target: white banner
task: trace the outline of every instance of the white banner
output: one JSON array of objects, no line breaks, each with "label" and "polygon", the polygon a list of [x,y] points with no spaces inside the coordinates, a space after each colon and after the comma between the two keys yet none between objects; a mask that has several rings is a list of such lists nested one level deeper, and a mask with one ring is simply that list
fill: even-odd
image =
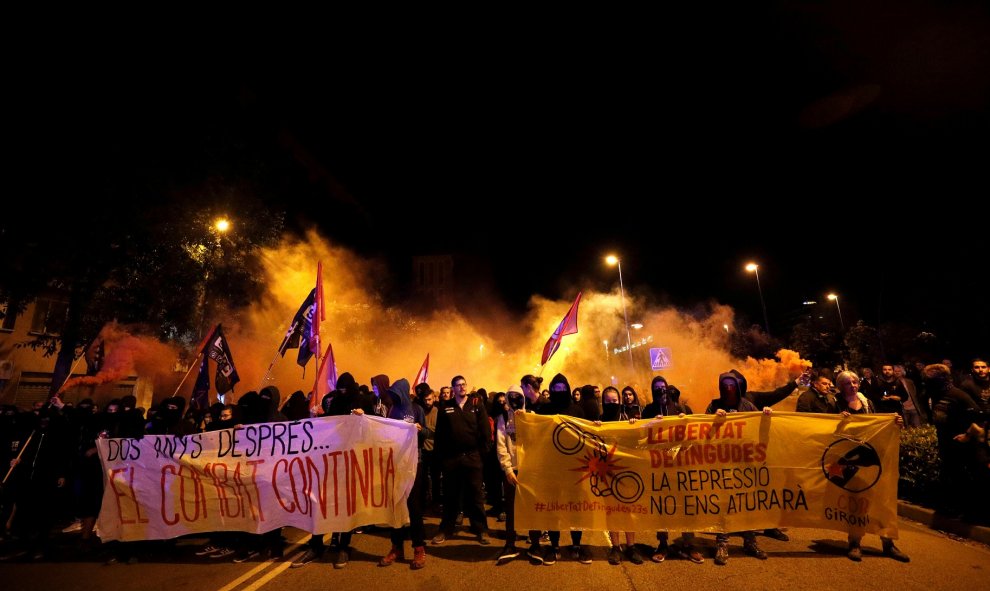
[{"label": "white banner", "polygon": [[398,527],[410,521],[406,504],[417,470],[417,432],[414,424],[365,415],[353,415],[254,425],[186,436],[146,436],[141,439],[99,439],[97,444],[105,476],[105,488],[98,526],[102,540],[167,539],[187,534],[220,531],[241,531],[261,533],[289,525],[314,533],[348,531],[361,525],[376,524]]}]

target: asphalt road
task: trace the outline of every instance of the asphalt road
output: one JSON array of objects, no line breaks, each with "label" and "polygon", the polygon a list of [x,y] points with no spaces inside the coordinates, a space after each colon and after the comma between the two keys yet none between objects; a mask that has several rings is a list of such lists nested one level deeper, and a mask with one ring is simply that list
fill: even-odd
[{"label": "asphalt road", "polygon": [[[138,563],[107,566],[97,555],[81,560],[74,550],[74,540],[66,534],[60,540],[59,551],[47,562],[0,562],[0,586],[6,591],[62,589],[77,591],[143,591],[147,590],[246,591],[284,588],[300,591],[334,588],[361,589],[417,589],[435,591],[450,589],[680,589],[721,588],[726,583],[737,589],[837,589],[926,589],[987,589],[990,578],[990,548],[981,544],[948,536],[914,522],[902,520],[898,546],[913,558],[905,565],[880,555],[879,537],[866,536],[862,563],[853,563],[845,557],[845,536],[837,531],[810,529],[791,529],[789,543],[759,537],[770,559],[762,561],[743,555],[740,538],[731,538],[729,565],[718,567],[711,559],[714,536],[698,536],[707,560],[701,565],[675,559],[637,566],[627,562],[615,567],[606,562],[607,543],[602,532],[587,532],[584,539],[591,547],[595,561],[587,566],[563,557],[555,566],[535,566],[523,557],[498,567],[494,562],[502,541],[494,538],[490,547],[479,546],[473,537],[463,532],[441,546],[428,546],[427,567],[413,572],[408,563],[412,553],[407,542],[406,561],[383,568],[376,563],[390,547],[386,532],[376,531],[354,536],[351,564],[337,571],[332,567],[333,553],[328,552],[325,562],[315,562],[299,569],[289,569],[289,561],[260,560],[238,564],[195,557],[194,552],[206,539],[182,539],[170,550],[154,544],[142,551]],[[285,534],[290,543],[287,558],[296,554],[308,534],[287,528]],[[435,532],[437,518],[429,518],[426,533]],[[644,531],[637,539],[652,544],[654,537]],[[493,529],[502,527],[491,520]]]}]

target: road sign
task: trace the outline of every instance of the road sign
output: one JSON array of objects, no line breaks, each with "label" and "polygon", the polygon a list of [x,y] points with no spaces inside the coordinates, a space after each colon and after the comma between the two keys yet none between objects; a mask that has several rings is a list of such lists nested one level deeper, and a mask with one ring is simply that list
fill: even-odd
[{"label": "road sign", "polygon": [[672,360],[671,349],[666,347],[660,348],[650,348],[650,358],[652,370],[663,370],[669,368],[672,364]]}]

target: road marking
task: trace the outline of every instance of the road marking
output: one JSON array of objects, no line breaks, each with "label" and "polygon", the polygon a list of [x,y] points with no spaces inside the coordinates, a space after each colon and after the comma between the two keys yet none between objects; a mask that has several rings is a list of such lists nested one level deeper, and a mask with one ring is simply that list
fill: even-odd
[{"label": "road marking", "polygon": [[[277,565],[274,570],[275,574],[270,577],[263,578],[262,581],[266,582],[278,574],[291,566],[291,560],[284,559],[280,564],[273,559],[269,559],[237,578],[218,590],[219,591],[231,591],[246,581],[272,566]],[[285,549],[284,556],[288,558],[304,543],[312,536],[306,535],[297,542],[289,546]],[[244,591],[256,589],[258,585],[251,585]]]},{"label": "road marking", "polygon": [[286,561],[280,564],[253,583],[242,590],[245,591],[254,591],[256,590],[286,570],[291,566],[291,562]]}]

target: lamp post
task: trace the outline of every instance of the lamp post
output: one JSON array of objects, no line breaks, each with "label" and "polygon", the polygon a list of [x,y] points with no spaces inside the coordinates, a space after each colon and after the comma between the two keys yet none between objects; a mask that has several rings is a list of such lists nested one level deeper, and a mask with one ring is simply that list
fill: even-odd
[{"label": "lamp post", "polygon": [[216,249],[220,246],[221,236],[230,230],[231,223],[226,217],[221,217],[216,219],[211,227],[211,233],[215,233],[215,239],[205,253],[204,269],[205,267],[201,309],[200,338],[203,337],[206,313],[208,284],[211,267],[215,254]]},{"label": "lamp post", "polygon": [[625,327],[627,335],[627,349],[629,354],[631,370],[635,373],[635,368],[631,348],[631,337],[630,333],[627,313],[624,298],[624,289],[621,268],[621,261],[616,255],[608,255],[605,259],[606,263],[611,266],[613,265],[617,266],[618,270],[620,285],[620,299],[622,303]]},{"label": "lamp post", "polygon": [[765,324],[765,328],[769,338],[770,334],[768,318],[764,299],[758,273],[759,265],[751,262],[745,266],[745,270],[754,273],[756,278],[761,305]]},{"label": "lamp post", "polygon": [[840,322],[840,327],[844,332],[844,324],[839,303],[839,297],[836,293],[831,293],[827,295],[827,299],[835,301],[836,307],[837,307],[838,315]]}]

